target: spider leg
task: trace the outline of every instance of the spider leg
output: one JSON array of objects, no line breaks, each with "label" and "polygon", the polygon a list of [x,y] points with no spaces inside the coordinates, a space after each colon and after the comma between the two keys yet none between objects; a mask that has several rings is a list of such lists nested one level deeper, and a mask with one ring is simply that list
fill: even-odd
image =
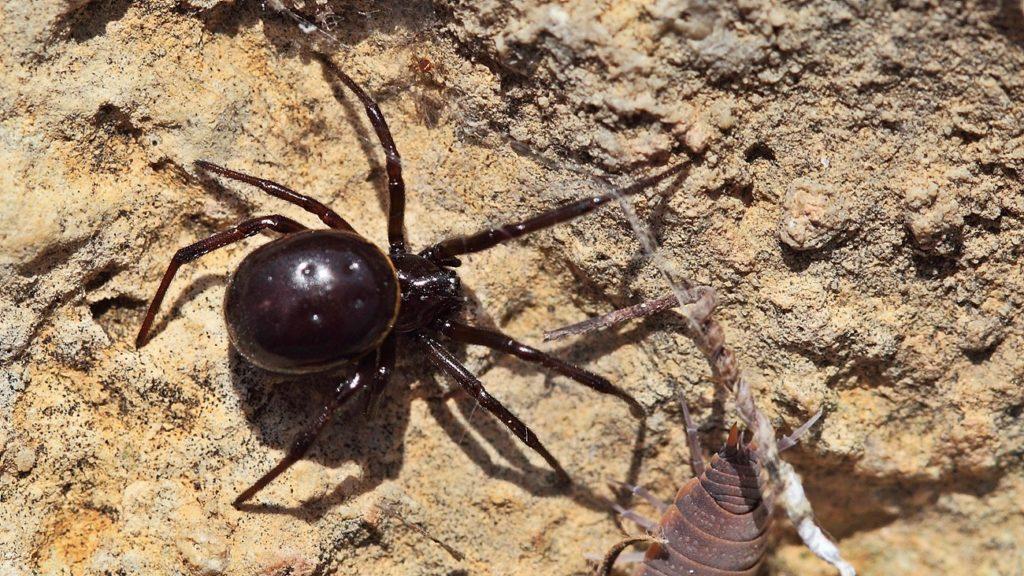
[{"label": "spider leg", "polygon": [[679,399],[683,415],[690,454],[691,466],[694,476],[698,477],[702,475],[705,469],[705,464],[703,460],[702,450],[697,428],[690,415],[684,395],[680,391]]},{"label": "spider leg", "polygon": [[386,121],[377,103],[349,76],[335,64],[325,56],[319,54],[319,59],[326,70],[335,76],[350,90],[354,93],[364,106],[368,118],[386,154],[386,168],[388,180],[389,203],[388,236],[391,254],[406,252],[406,241],[404,233],[405,187],[402,175],[401,158]]},{"label": "spider leg", "polygon": [[635,415],[642,418],[644,414],[643,408],[632,396],[615,386],[607,379],[551,356],[515,340],[509,336],[500,332],[473,327],[456,322],[449,321],[441,328],[441,333],[459,342],[488,347],[517,357],[525,361],[537,363],[576,381],[598,392],[615,396],[626,401]]},{"label": "spider leg", "polygon": [[330,399],[323,407],[320,413],[308,428],[301,433],[293,442],[285,456],[280,462],[243,492],[231,504],[237,508],[250,499],[305,455],[316,439],[323,431],[335,412],[342,406],[356,393],[367,386],[373,379],[378,363],[376,355],[367,354],[360,361],[355,373],[336,387]]},{"label": "spider leg", "polygon": [[537,438],[535,434],[526,425],[486,391],[481,382],[462,365],[436,340],[426,335],[420,335],[419,339],[424,345],[433,364],[439,369],[453,378],[486,409],[497,418],[517,437],[525,444],[541,455],[556,473],[561,481],[566,484],[571,483],[571,479],[562,466]]},{"label": "spider leg", "polygon": [[253,235],[267,228],[285,234],[292,233],[307,229],[302,224],[280,215],[272,215],[246,220],[227,230],[219,232],[203,240],[179,249],[174,255],[151,302],[136,339],[136,347],[140,348],[148,342],[150,329],[161,303],[174,276],[181,265],[195,260],[208,253]]},{"label": "spider leg", "polygon": [[335,229],[355,232],[350,224],[330,208],[313,198],[299,193],[287,187],[272,181],[248,175],[203,160],[199,160],[194,163],[198,168],[219,174],[225,177],[252,185],[273,196],[292,203],[317,216],[328,226]]},{"label": "spider leg", "polygon": [[441,261],[465,254],[486,250],[500,243],[570,220],[588,213],[619,197],[631,195],[646,189],[686,169],[688,164],[679,164],[652,176],[643,179],[623,189],[581,199],[550,210],[522,221],[484,230],[471,235],[450,237],[422,251],[420,255],[436,261]]},{"label": "spider leg", "polygon": [[389,381],[395,365],[397,336],[393,331],[383,342],[377,352],[377,367],[373,380],[368,386],[364,408],[364,415],[369,416],[375,415],[379,406],[379,400]]}]

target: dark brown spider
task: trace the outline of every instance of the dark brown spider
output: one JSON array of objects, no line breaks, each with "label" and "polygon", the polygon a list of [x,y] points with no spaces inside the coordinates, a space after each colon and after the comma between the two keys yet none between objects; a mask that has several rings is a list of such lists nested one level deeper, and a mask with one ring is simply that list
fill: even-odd
[{"label": "dark brown spider", "polygon": [[231,343],[250,362],[269,371],[290,374],[324,372],[355,361],[355,373],[338,385],[316,419],[294,442],[281,461],[234,500],[235,507],[248,500],[304,455],[338,408],[363,389],[371,407],[380,396],[394,369],[397,336],[405,336],[527,445],[541,455],[565,483],[569,475],[523,422],[491,396],[479,381],[439,342],[442,338],[489,347],[544,366],[594,390],[625,399],[637,415],[643,412],[638,402],[604,378],[543,353],[504,334],[463,324],[456,319],[465,301],[455,268],[461,264],[457,256],[485,250],[498,244],[588,213],[621,194],[633,194],[681,170],[677,166],[622,190],[572,202],[523,221],[464,236],[448,238],[415,254],[407,249],[403,228],[405,193],[399,154],[380,108],[347,74],[323,57],[323,66],[360,99],[385,152],[389,196],[388,255],[357,233],[342,217],[320,202],[274,182],[243,174],[205,161],[195,162],[198,168],[252,185],[317,215],[330,229],[314,231],[284,216],[272,215],[249,219],[176,252],[149,307],[136,340],[137,348],[148,342],[150,328],[171,281],[180,265],[268,228],[285,235],[253,250],[240,264],[228,283],[223,310]]}]

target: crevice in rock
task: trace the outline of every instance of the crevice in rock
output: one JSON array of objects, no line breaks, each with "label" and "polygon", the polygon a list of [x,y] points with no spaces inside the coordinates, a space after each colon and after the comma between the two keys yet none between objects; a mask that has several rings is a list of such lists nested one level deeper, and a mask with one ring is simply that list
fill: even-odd
[{"label": "crevice in rock", "polygon": [[747,147],[744,153],[744,158],[746,162],[753,163],[757,160],[762,159],[771,162],[777,162],[775,151],[766,143],[761,141],[757,141]]},{"label": "crevice in rock", "polygon": [[31,259],[17,266],[18,274],[24,277],[31,277],[48,274],[71,260],[75,254],[89,243],[90,237],[83,237],[61,242],[58,242],[46,247]]}]

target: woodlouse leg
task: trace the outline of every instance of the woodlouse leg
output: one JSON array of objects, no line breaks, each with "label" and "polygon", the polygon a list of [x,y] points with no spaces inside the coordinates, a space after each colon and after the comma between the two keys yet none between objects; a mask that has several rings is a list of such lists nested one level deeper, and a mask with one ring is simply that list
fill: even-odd
[{"label": "woodlouse leg", "polygon": [[614,505],[614,508],[618,514],[624,518],[632,521],[642,528],[649,532],[653,532],[657,528],[658,524],[656,521],[647,518],[631,509],[625,509],[618,505]]},{"label": "woodlouse leg", "polygon": [[450,237],[422,251],[420,255],[436,261],[450,260],[460,255],[486,250],[500,243],[526,235],[584,215],[604,205],[621,196],[627,196],[644,190],[671,176],[683,172],[689,165],[680,163],[659,173],[641,180],[623,189],[578,200],[550,210],[522,221],[484,230],[471,235]]},{"label": "woodlouse leg", "polygon": [[486,409],[497,418],[518,438],[525,444],[541,455],[556,473],[562,483],[571,484],[571,478],[561,465],[537,438],[533,431],[486,391],[481,382],[462,365],[436,340],[426,335],[420,335],[419,339],[424,345],[433,364],[440,370],[451,376],[474,398]]},{"label": "woodlouse leg", "polygon": [[705,468],[705,464],[703,460],[702,450],[698,433],[698,429],[692,419],[687,406],[684,395],[680,391],[679,399],[683,415],[690,454],[691,467],[694,475],[698,477],[702,475]]},{"label": "woodlouse leg", "polygon": [[[637,550],[635,551],[621,553],[615,563],[642,563],[646,557],[646,551]],[[664,542],[652,537],[644,538],[643,541],[652,544],[664,544]]]},{"label": "woodlouse leg", "polygon": [[393,331],[384,341],[378,350],[377,359],[377,367],[375,375],[367,390],[364,411],[364,415],[371,416],[375,415],[378,408],[380,398],[389,381],[395,365],[397,336]]},{"label": "woodlouse leg", "polygon": [[483,329],[449,321],[445,323],[440,332],[458,342],[483,346],[509,354],[528,362],[537,363],[578,382],[598,392],[615,396],[627,402],[635,416],[642,419],[645,415],[643,408],[632,396],[617,387],[605,378],[558,359],[520,342],[501,332]]},{"label": "woodlouse leg", "polygon": [[175,253],[150,304],[136,339],[136,347],[140,348],[148,342],[150,329],[161,303],[174,276],[181,265],[195,260],[208,253],[253,235],[268,228],[283,234],[287,234],[307,229],[302,224],[281,215],[271,215],[243,221],[230,229],[219,232],[205,239],[182,248]]},{"label": "woodlouse leg", "polygon": [[611,572],[616,561],[624,550],[629,547],[637,544],[650,543],[658,543],[659,540],[650,536],[639,536],[626,539],[618,543],[611,548],[595,571],[593,576],[610,576]]},{"label": "woodlouse leg", "polygon": [[198,168],[218,174],[222,176],[252,185],[273,196],[299,206],[305,210],[317,216],[330,228],[355,232],[352,226],[343,218],[326,205],[311,197],[299,193],[287,187],[272,181],[256,177],[232,170],[204,160],[199,160],[194,163]]},{"label": "woodlouse leg", "polygon": [[400,156],[384,116],[376,102],[349,76],[328,58],[318,54],[318,58],[326,70],[335,76],[350,90],[354,93],[364,106],[366,114],[386,154],[386,168],[388,180],[389,204],[388,229],[389,249],[392,254],[406,252],[406,241],[404,232],[405,190]]},{"label": "woodlouse leg", "polygon": [[232,504],[237,508],[250,499],[305,455],[316,439],[323,431],[335,412],[355,394],[370,384],[374,377],[378,361],[374,355],[367,354],[360,362],[355,373],[336,387],[333,394],[313,423],[294,440],[284,458],[273,468],[238,496]]},{"label": "woodlouse leg", "polygon": [[820,418],[823,412],[820,408],[813,416],[789,435],[779,439],[777,444],[779,453],[796,445],[799,441]]},{"label": "woodlouse leg", "polygon": [[670,504],[662,500],[643,487],[613,480],[609,480],[614,486],[628,490],[633,496],[639,496],[656,508],[658,514],[663,514]]}]

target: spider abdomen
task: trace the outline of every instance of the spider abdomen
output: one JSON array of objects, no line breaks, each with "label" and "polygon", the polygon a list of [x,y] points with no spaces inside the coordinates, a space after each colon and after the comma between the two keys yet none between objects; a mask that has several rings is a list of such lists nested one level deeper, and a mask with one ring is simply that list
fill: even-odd
[{"label": "spider abdomen", "polygon": [[285,373],[304,373],[328,370],[375,348],[393,327],[399,304],[399,286],[395,270],[387,256],[367,240],[351,232],[332,230],[311,230],[291,234],[257,248],[244,259],[231,278],[225,295],[224,312],[231,343],[248,361],[267,370]]}]

